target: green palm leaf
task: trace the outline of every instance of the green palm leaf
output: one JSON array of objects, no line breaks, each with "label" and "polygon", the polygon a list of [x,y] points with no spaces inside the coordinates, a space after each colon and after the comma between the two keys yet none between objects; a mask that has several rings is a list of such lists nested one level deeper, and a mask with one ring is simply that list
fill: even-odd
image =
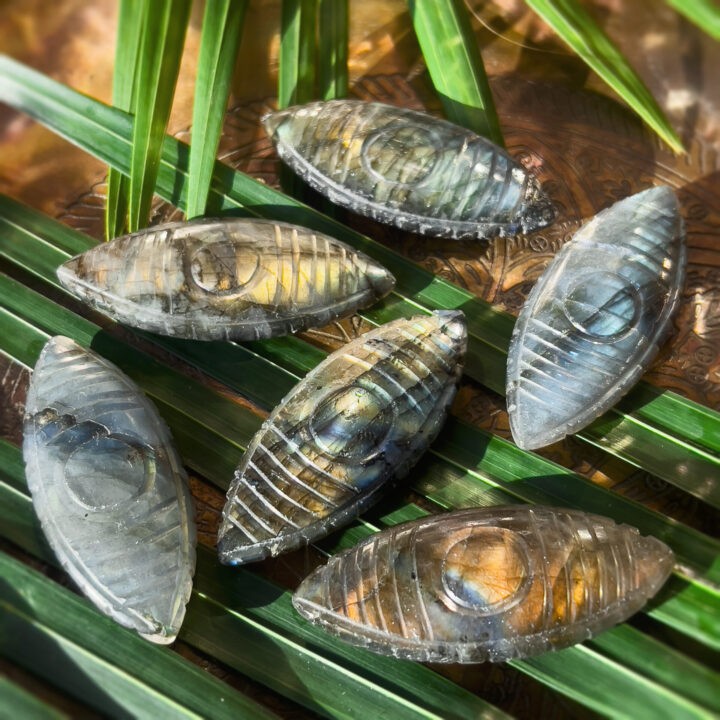
[{"label": "green palm leaf", "polygon": [[7,678],[0,676],[0,706],[13,713],[14,717],[35,720],[69,720],[69,716],[55,709],[50,705],[44,702]]},{"label": "green palm leaf", "polygon": [[278,94],[278,108],[284,108],[292,105],[305,103],[313,99],[315,95],[316,67],[316,31],[318,0],[282,0],[282,23],[279,59]]},{"label": "green palm leaf", "polygon": [[[113,81],[113,106],[130,113],[134,112],[135,82],[138,50],[142,28],[143,12],[143,0],[120,0]],[[111,239],[123,233],[127,224],[127,217],[129,198],[129,178],[111,166],[108,171],[106,209],[106,238]]]},{"label": "green palm leaf", "polygon": [[189,165],[188,196],[186,214],[189,219],[204,214],[228,99],[232,74],[238,50],[247,4],[247,0],[216,0],[206,3],[204,16],[193,107],[192,136]]},{"label": "green palm leaf", "polygon": [[143,0],[143,23],[137,59],[134,105],[135,109],[130,167],[129,230],[135,231],[147,223],[155,185],[165,130],[170,113],[192,0]]},{"label": "green palm leaf", "polygon": [[319,0],[318,23],[318,73],[319,95],[323,100],[328,100],[346,97],[348,88],[348,62],[349,0]]},{"label": "green palm leaf", "polygon": [[682,142],[647,88],[620,52],[577,0],[526,0],[527,4],[610,86],[676,153],[684,152]]},{"label": "green palm leaf", "polygon": [[408,0],[415,31],[434,86],[439,95],[448,119],[490,139],[504,148],[504,141],[485,70],[477,43],[472,31],[467,10],[462,0]]}]

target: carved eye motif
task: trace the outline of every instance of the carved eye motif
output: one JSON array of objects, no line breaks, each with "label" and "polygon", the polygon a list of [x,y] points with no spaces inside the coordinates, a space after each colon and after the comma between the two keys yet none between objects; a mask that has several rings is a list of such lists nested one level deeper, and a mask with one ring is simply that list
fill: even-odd
[{"label": "carved eye motif", "polygon": [[572,240],[557,254],[532,290],[518,318],[509,349],[507,376],[507,401],[513,438],[520,447],[531,449],[550,444],[571,433],[577,432],[611,407],[634,385],[655,357],[680,299],[686,264],[685,233],[676,197],[669,187],[656,187],[618,202],[581,227]]},{"label": "carved eye motif", "polygon": [[[64,476],[67,489],[78,505],[92,512],[106,512],[119,509],[152,489],[156,472],[154,452],[151,448],[140,443],[135,438],[113,434],[106,434],[85,439],[81,444],[65,446],[67,454],[64,467]],[[69,442],[68,431],[57,436],[52,444],[65,444]]]},{"label": "carved eye motif", "polygon": [[530,587],[532,571],[528,550],[522,537],[508,530],[490,527],[476,527],[468,530],[461,539],[453,539],[439,567],[440,571],[440,586],[443,592],[439,594],[439,599],[451,610],[462,614],[482,616],[497,614],[509,609],[523,600]]},{"label": "carved eye motif", "polygon": [[349,463],[369,462],[377,453],[382,452],[384,442],[393,428],[396,412],[392,397],[380,388],[365,388],[359,385],[352,385],[333,393],[322,402],[309,421],[310,433],[319,450],[328,456]]},{"label": "carved eye motif", "polygon": [[378,497],[385,482],[406,474],[439,432],[459,380],[466,343],[466,329],[462,312],[439,312],[432,315],[391,322],[361,336],[333,354],[306,376],[272,413],[252,441],[239,466],[229,490],[218,537],[218,550],[221,561],[228,564],[249,562],[288,551],[319,538],[352,519]]},{"label": "carved eye motif", "polygon": [[369,134],[362,145],[361,156],[363,167],[368,174],[375,177],[378,181],[409,188],[428,181],[437,167],[439,154],[432,149],[439,147],[442,140],[434,129],[411,123],[399,125],[391,125]]},{"label": "carved eye motif", "polygon": [[195,528],[187,481],[165,425],[141,391],[113,365],[65,337],[55,337],[46,344],[35,367],[28,394],[23,449],[28,483],[42,528],[59,561],[90,600],[119,623],[135,630],[152,642],[172,643],[180,628],[190,594],[195,561]]},{"label": "carved eye motif", "polygon": [[570,284],[567,294],[562,300],[565,315],[579,333],[594,341],[611,343],[620,339],[629,333],[635,326],[641,317],[643,307],[642,292],[629,280],[616,273],[599,271],[582,276]]},{"label": "carved eye motif", "polygon": [[429,662],[467,662],[498,661],[533,655],[577,643],[628,618],[659,590],[673,568],[674,554],[658,539],[640,536],[637,530],[603,517],[556,508],[515,506],[473,509],[433,516],[390,528],[337,555],[305,579],[294,595],[293,605],[306,618],[352,644],[397,657]]},{"label": "carved eye motif", "polygon": [[500,147],[463,128],[425,114],[387,105],[348,100],[311,103],[270,114],[262,120],[281,158],[310,185],[335,203],[384,223],[422,234],[454,238],[485,238],[531,232],[552,223],[555,216],[554,209],[536,181]]},{"label": "carved eye motif", "polygon": [[236,246],[226,240],[201,246],[196,249],[192,256],[190,263],[191,278],[196,285],[209,293],[219,295],[235,295],[249,283],[257,275],[260,259],[258,252],[252,248],[244,248],[240,251]]}]

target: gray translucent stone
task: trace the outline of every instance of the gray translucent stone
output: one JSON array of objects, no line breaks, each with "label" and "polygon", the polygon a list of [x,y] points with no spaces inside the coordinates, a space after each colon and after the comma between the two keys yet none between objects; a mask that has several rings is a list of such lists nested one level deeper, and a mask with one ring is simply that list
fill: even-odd
[{"label": "gray translucent stone", "polygon": [[257,560],[302,546],[349,522],[378,498],[386,481],[405,475],[438,434],[456,390],[466,346],[466,330],[463,313],[443,310],[432,315],[394,321],[361,336],[329,356],[300,382],[270,415],[248,447],[229,490],[218,538],[219,558],[225,564],[238,564]]},{"label": "gray translucent stone", "polygon": [[167,428],[152,405],[135,384],[111,363],[64,337],[55,337],[46,344],[33,371],[27,399],[23,449],[28,484],[43,532],[61,564],[84,594],[104,613],[155,643],[172,643],[181,626],[192,585],[195,562],[195,531],[193,508],[185,474]]},{"label": "gray translucent stone", "polygon": [[104,243],[68,261],[58,269],[58,279],[71,292],[95,308],[128,325],[171,336],[201,340],[253,340],[278,336],[325,324],[376,302],[391,291],[396,281],[387,270],[367,256],[330,237],[299,226],[263,220],[225,219],[164,224]]},{"label": "gray translucent stone", "polygon": [[669,187],[656,187],[618,202],[586,223],[552,261],[531,292],[517,320],[509,350],[507,376],[507,401],[513,438],[520,447],[528,449],[542,447],[580,430],[611,407],[634,385],[652,361],[667,331],[681,294],[686,263],[685,232],[676,196]]},{"label": "gray translucent stone", "polygon": [[293,597],[294,607],[305,617],[348,642],[387,655],[420,661],[469,663],[531,656],[586,640],[633,615],[660,589],[674,566],[674,554],[663,542],[651,537],[641,537],[636,529],[593,514],[552,508],[515,506],[472,509],[424,518],[375,534],[351,549],[337,555],[303,581]]},{"label": "gray translucent stone", "polygon": [[426,114],[382,104],[348,100],[310,103],[269,114],[263,120],[281,158],[304,180],[335,203],[377,220],[409,231],[450,238],[487,238],[532,231],[550,224],[554,218],[554,210],[535,179],[498,146],[468,130]]}]

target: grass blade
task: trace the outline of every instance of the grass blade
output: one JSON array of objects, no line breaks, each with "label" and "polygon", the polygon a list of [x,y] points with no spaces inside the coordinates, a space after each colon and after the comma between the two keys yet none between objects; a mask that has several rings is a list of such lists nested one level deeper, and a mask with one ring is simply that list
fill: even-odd
[{"label": "grass blade", "polygon": [[204,214],[223,124],[232,75],[239,46],[248,0],[214,0],[206,4],[203,20],[193,109],[192,132],[192,142],[190,150],[188,188],[187,217],[192,218]]},{"label": "grass blade", "polygon": [[[362,250],[386,266],[398,279],[396,291],[389,301],[364,316],[376,322],[431,309],[462,309],[466,314],[470,336],[465,373],[493,390],[503,392],[507,348],[514,322],[511,316],[496,311],[470,293],[421,269],[405,258],[288,197],[217,162],[211,195],[218,212],[267,216],[280,220],[299,223],[334,236]],[[720,459],[705,442],[720,437],[720,414],[695,403],[682,401],[687,425],[672,421],[678,397],[665,391],[646,406],[641,390],[631,392],[623,402],[624,412],[616,407],[579,435],[600,444],[613,455],[633,461],[631,453],[634,437],[653,438],[657,452],[644,458],[642,468],[702,498],[718,482]],[[71,90],[8,58],[0,58],[0,99],[27,112],[93,154],[126,172],[132,121],[126,115]],[[185,204],[187,147],[171,138],[166,138],[158,178],[158,191],[173,204],[181,207]],[[298,340],[290,338],[262,343],[263,352],[271,354],[274,361],[282,367]],[[694,458],[695,468],[703,471],[695,476],[679,472],[689,458]],[[616,431],[611,443],[601,443],[604,431]],[[644,416],[652,407],[655,419],[647,422]],[[619,429],[627,435],[618,439]],[[662,417],[668,425],[657,423]]]},{"label": "grass blade", "polygon": [[715,0],[667,0],[665,1],[677,11],[714,39],[720,41],[720,8]]},{"label": "grass blade", "polygon": [[154,192],[166,126],[170,114],[192,0],[143,0],[143,29],[138,52],[134,105],[136,110],[133,130],[130,172],[129,229],[133,232],[146,225]]},{"label": "grass blade", "polygon": [[319,60],[318,65],[319,95],[322,99],[327,100],[342,98],[347,95],[348,87],[348,64],[349,0],[319,0],[318,29]]},{"label": "grass blade", "polygon": [[675,153],[683,153],[684,148],[680,139],[667,118],[643,82],[630,66],[625,58],[590,15],[577,0],[526,0],[527,4],[633,109]]},{"label": "grass blade", "polygon": [[[142,28],[142,0],[120,0],[113,79],[113,106],[132,114],[134,110],[135,75],[138,50]],[[126,227],[129,198],[129,178],[111,166],[108,172],[108,179],[105,226],[107,239],[111,239],[123,233]]]},{"label": "grass blade", "polygon": [[477,41],[471,27],[468,11],[462,0],[408,0],[415,31],[434,86],[440,97],[448,119],[488,138],[503,148],[504,141],[493,99]]}]

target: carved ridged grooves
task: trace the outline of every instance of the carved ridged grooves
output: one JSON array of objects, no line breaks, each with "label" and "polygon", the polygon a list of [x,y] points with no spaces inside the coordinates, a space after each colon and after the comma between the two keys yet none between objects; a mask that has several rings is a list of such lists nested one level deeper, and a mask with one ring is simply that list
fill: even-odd
[{"label": "carved ridged grooves", "polygon": [[309,543],[352,519],[376,499],[385,481],[403,476],[427,448],[441,428],[459,380],[466,343],[466,331],[462,312],[442,311],[432,315],[394,321],[361,336],[327,358],[300,383],[275,409],[251,442],[230,487],[219,534],[219,552],[222,562],[236,564],[260,559]]},{"label": "carved ridged grooves", "polygon": [[350,100],[335,100],[294,107],[267,115],[263,120],[281,158],[304,180],[335,203],[372,218],[414,232],[457,239],[470,237],[483,238],[533,231],[552,222],[555,212],[535,180],[502,149],[468,130],[422,113],[388,105]]},{"label": "carved ridged grooves", "polygon": [[293,604],[302,615],[352,644],[397,657],[430,662],[483,662],[530,656],[583,641],[629,617],[660,589],[673,568],[674,553],[658,539],[640,536],[636,529],[602,517],[572,510],[515,506],[473,509],[429,517],[389,529],[336,556],[305,579],[295,594]]},{"label": "carved ridged grooves", "polygon": [[80,588],[100,610],[154,642],[171,643],[179,631],[191,591],[195,562],[195,526],[187,479],[165,424],[139,389],[113,365],[67,338],[57,337],[48,341],[37,363],[28,392],[23,447],[28,485],[44,532],[60,563]]}]

